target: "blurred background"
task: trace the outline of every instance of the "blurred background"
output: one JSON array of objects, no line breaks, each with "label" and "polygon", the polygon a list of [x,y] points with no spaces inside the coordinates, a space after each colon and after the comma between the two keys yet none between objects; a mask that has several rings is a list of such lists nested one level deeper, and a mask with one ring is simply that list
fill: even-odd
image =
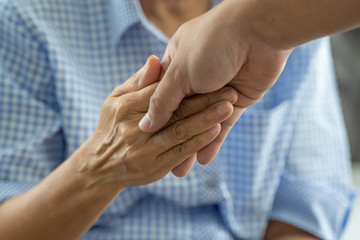
[{"label": "blurred background", "polygon": [[360,239],[360,156],[360,28],[348,32],[332,36],[331,41],[334,60],[335,69],[337,76],[342,106],[350,144],[352,159],[353,181],[358,191],[358,195],[355,204],[354,210],[350,216],[350,221],[342,239],[343,240],[356,240]]}]

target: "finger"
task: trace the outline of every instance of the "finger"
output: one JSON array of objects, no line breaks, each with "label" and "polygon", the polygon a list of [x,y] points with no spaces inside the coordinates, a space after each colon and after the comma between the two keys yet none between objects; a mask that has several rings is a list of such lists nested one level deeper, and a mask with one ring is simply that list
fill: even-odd
[{"label": "finger", "polygon": [[227,101],[222,101],[197,114],[185,119],[176,122],[165,129],[161,131],[155,135],[149,140],[149,144],[155,147],[158,153],[164,152],[173,147],[184,142],[197,135],[201,133],[206,131],[215,125],[222,122],[229,117],[230,117],[233,111],[233,107],[231,103]]},{"label": "finger", "polygon": [[[205,165],[211,162],[216,156],[221,147],[221,146],[225,139],[227,135],[230,131],[233,125],[234,124],[235,124],[238,119],[238,117],[236,117],[235,108],[233,113],[232,116],[227,119],[222,123],[221,124],[221,130],[219,134],[216,138],[216,139],[199,151],[197,156],[199,164]],[[174,169],[172,171],[174,175],[178,177],[185,177],[192,167],[194,163],[194,162],[190,163],[192,159],[187,159]]]},{"label": "finger", "polygon": [[111,94],[111,96],[116,97],[118,97],[124,94],[135,91],[139,90],[159,80],[161,69],[161,65],[160,61],[156,56],[152,55],[151,55],[144,66],[130,78],[127,81],[115,88]]},{"label": "finger", "polygon": [[[173,113],[172,117],[169,121],[165,126],[166,127],[177,121],[181,120],[188,117],[198,113],[216,103],[222,101],[228,101],[233,104],[237,101],[237,94],[236,90],[230,87],[225,87],[213,93],[205,94],[201,94],[184,99],[179,106],[177,110]],[[134,95],[133,99],[137,99],[141,101],[149,101],[150,97],[154,90],[152,90],[153,86],[150,86],[138,93],[133,93]],[[136,110],[140,112],[144,112],[148,109],[148,105],[136,105]],[[157,83],[153,84],[156,86]]]},{"label": "finger", "polygon": [[150,99],[149,108],[148,112],[142,119],[139,123],[140,129],[145,132],[153,132],[158,130],[166,124],[170,119],[173,113],[178,107],[183,98],[190,92],[190,88],[187,82],[187,77],[178,69],[182,69],[181,66],[172,67],[174,63],[172,63]]},{"label": "finger", "polygon": [[213,127],[205,132],[201,133],[202,134],[197,135],[185,142],[175,146],[162,154],[158,155],[157,161],[160,168],[167,169],[172,169],[177,166],[192,155],[204,147],[216,138],[219,133],[221,128],[219,123]]},{"label": "finger", "polygon": [[160,80],[162,79],[165,73],[168,69],[172,60],[171,55],[171,48],[172,44],[168,44],[165,51],[164,55],[161,61],[162,69],[160,76]]},{"label": "finger", "polygon": [[185,160],[179,165],[172,170],[171,170],[173,174],[177,177],[182,177],[186,176],[192,167],[196,160],[196,154],[194,154]]},{"label": "finger", "polygon": [[[158,83],[159,82],[156,82],[140,90],[128,93],[124,93],[124,94],[116,98],[115,98],[117,109],[123,109],[120,111],[116,111],[120,114],[123,112],[128,112],[126,118],[130,120],[130,119],[137,120],[141,118],[146,111],[149,105],[149,100],[155,89]],[[134,114],[137,115],[134,119]]]},{"label": "finger", "polygon": [[228,101],[233,104],[237,101],[237,94],[236,90],[230,87],[225,87],[213,93],[206,94],[202,94],[187,98],[182,101],[178,109],[174,112],[172,117],[168,124],[169,124],[193,115],[202,111],[203,110],[220,101]]},{"label": "finger", "polygon": [[139,84],[139,88],[137,89],[141,89],[160,80],[160,74],[162,70],[160,59],[154,55],[152,55],[148,58],[147,63],[148,66],[147,66],[144,72],[144,76],[141,78],[140,79]]},{"label": "finger", "polygon": [[214,159],[217,154],[227,135],[240,117],[244,111],[246,109],[235,107],[234,110],[233,114],[227,119],[223,122],[221,124],[221,131],[217,138],[208,145],[199,151],[197,155],[198,162],[203,165],[205,165],[209,163]]},{"label": "finger", "polygon": [[[199,95],[183,100],[181,104],[178,109],[174,113],[172,118],[168,124],[172,123],[176,121],[187,117],[197,113],[205,109],[218,101],[225,100],[229,101],[233,104],[235,103],[237,98],[237,94],[236,90],[230,87],[224,87],[224,88],[213,93]],[[192,167],[195,161],[195,155],[192,155],[191,157],[183,162],[178,166],[172,170],[173,174],[178,177],[185,177]]]}]

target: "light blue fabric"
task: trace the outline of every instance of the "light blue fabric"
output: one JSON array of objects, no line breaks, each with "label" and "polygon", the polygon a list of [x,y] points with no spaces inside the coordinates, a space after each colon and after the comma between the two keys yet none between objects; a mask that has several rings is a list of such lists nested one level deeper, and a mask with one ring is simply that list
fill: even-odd
[{"label": "light blue fabric", "polygon": [[[269,219],[277,219],[299,227],[323,239],[338,239],[350,210],[353,196],[350,179],[348,147],[333,72],[328,38],[324,38],[299,47],[294,50],[280,79],[259,103],[248,109],[233,128],[216,159],[208,166],[195,165],[187,177],[177,178],[170,174],[158,182],[145,186],[131,187],[124,190],[82,239],[261,239]],[[95,129],[103,102],[113,88],[126,80],[144,64],[149,55],[154,54],[161,57],[165,49],[167,38],[145,18],[138,2],[129,0],[102,1],[98,0],[16,0],[12,1],[0,0],[0,201],[25,191],[40,181],[78,148],[92,133]]]}]

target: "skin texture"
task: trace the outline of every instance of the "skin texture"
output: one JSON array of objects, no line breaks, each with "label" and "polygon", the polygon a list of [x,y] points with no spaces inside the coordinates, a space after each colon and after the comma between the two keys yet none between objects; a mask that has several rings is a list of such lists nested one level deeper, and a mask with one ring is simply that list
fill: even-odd
[{"label": "skin texture", "polygon": [[295,227],[285,223],[279,221],[275,221],[273,220],[269,222],[264,238],[264,240],[270,240],[274,239],[279,240],[312,240],[319,239]]},{"label": "skin texture", "polygon": [[296,46],[319,37],[353,28],[360,25],[360,16],[358,12],[360,2],[356,0],[339,1],[335,0],[306,1],[256,0],[225,0],[216,7],[198,17],[183,24],[172,37],[168,45],[162,61],[165,73],[159,85],[151,98],[148,113],[140,123],[140,128],[145,132],[153,132],[165,124],[183,97],[196,93],[209,93],[227,85],[233,86],[238,91],[238,101],[235,105],[234,115],[222,124],[222,130],[217,139],[197,154],[199,163],[207,164],[214,158],[227,134],[246,108],[256,103],[275,82],[281,73],[292,50]]},{"label": "skin texture", "polygon": [[0,205],[0,239],[77,239],[90,228],[96,220],[123,189],[129,186],[148,184],[162,178],[182,162],[211,142],[220,133],[220,123],[228,118],[233,112],[232,103],[236,102],[236,92],[229,87],[207,95],[199,95],[184,100],[165,127],[155,133],[144,133],[138,129],[138,123],[147,110],[150,97],[154,91],[158,83],[154,83],[159,79],[161,67],[159,59],[151,56],[146,65],[122,85],[118,86],[104,102],[98,126],[92,136],[73,154],[40,183],[25,193],[9,199]]},{"label": "skin texture", "polygon": [[[146,184],[162,178],[172,169],[180,175],[189,170],[194,160],[194,153],[198,152],[200,163],[207,163],[215,156],[227,133],[245,109],[259,100],[267,89],[271,87],[281,72],[292,49],[296,45],[330,33],[357,26],[359,21],[356,9],[359,9],[359,1],[352,0],[340,1],[282,1],[278,0],[254,1],[227,0],[217,8],[188,22],[177,30],[170,42],[163,59],[165,75],[158,86],[150,84],[158,80],[161,68],[160,63],[153,58],[148,62],[148,66],[111,94],[104,104],[98,127],[93,135],[68,159],[39,184],[27,192],[8,200],[0,206],[0,236],[5,239],[77,239],[91,226],[122,189],[131,185]],[[287,224],[270,221],[265,239],[316,239],[302,231]],[[237,97],[230,88],[228,94],[217,92],[198,98],[193,98],[183,107],[177,107],[184,97],[197,93],[213,92],[228,84],[235,87],[237,91]],[[149,115],[153,121],[160,116],[156,125],[141,125],[147,134],[141,132],[136,127],[148,108],[149,99],[150,103]],[[196,51],[190,50],[192,46],[198,46]],[[171,92],[171,98],[164,93]],[[231,103],[237,103],[233,110]],[[159,150],[154,145],[163,147]],[[186,164],[179,166],[184,160]],[[203,64],[205,58],[208,64]]]},{"label": "skin texture", "polygon": [[[212,92],[226,85],[232,86],[237,91],[238,99],[234,106],[234,111],[231,117],[221,123],[221,131],[217,138],[197,153],[198,163],[205,164],[211,162],[219,150],[226,136],[246,108],[258,102],[269,88],[274,84],[285,66],[286,62],[294,47],[298,45],[326,35],[350,29],[360,25],[360,16],[357,11],[360,7],[360,1],[356,0],[339,1],[335,0],[304,1],[256,0],[226,0],[213,9],[193,19],[183,22],[178,22],[172,26],[180,26],[177,31],[171,30],[164,23],[167,15],[165,11],[169,6],[163,0],[154,1],[154,5],[164,5],[152,7],[152,11],[146,11],[147,4],[143,4],[144,11],[149,19],[171,38],[162,60],[163,68],[163,77],[151,98],[148,112],[138,126],[145,132],[151,132],[156,131],[164,125],[183,98],[192,94]],[[308,234],[288,224],[270,221],[265,239],[316,239]],[[176,176],[184,176],[189,170],[191,164],[180,164]],[[195,155],[185,162],[194,162]],[[163,9],[154,14],[154,9]],[[193,2],[184,0],[179,2]]]},{"label": "skin texture", "polygon": [[150,21],[154,23],[166,36],[172,36],[176,31],[183,23],[201,15],[210,9],[211,2],[208,0],[150,0],[152,1],[145,0],[141,0],[141,3],[144,13]]}]

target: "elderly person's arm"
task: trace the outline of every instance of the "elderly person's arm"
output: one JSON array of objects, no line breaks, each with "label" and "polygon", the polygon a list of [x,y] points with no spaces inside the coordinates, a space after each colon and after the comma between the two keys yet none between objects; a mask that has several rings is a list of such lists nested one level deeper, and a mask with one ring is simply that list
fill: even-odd
[{"label": "elderly person's arm", "polygon": [[134,185],[141,185],[150,183],[162,178],[171,170],[215,139],[220,131],[220,123],[229,117],[233,110],[232,105],[236,100],[236,92],[229,88],[208,95],[198,96],[185,100],[181,105],[165,128],[153,134],[144,133],[138,129],[138,123],[147,110],[150,97],[157,85],[156,83],[141,89],[141,85],[155,81],[159,78],[160,61],[150,58],[151,69],[139,72],[122,85],[116,88],[104,102],[99,122],[96,131],[80,148],[41,182],[30,190],[7,200],[0,205],[0,239],[77,239],[90,228],[95,221],[124,188]]}]

